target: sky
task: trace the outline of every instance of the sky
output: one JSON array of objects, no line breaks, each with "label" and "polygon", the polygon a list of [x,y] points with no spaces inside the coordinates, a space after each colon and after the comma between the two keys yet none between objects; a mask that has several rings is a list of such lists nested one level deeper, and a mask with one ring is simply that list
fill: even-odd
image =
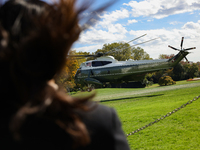
[{"label": "sky", "polygon": [[[167,47],[170,45],[176,48],[180,49],[181,38],[184,37],[183,48],[197,47],[187,56],[189,61],[196,62],[200,61],[200,0],[118,0],[110,7],[103,12],[100,16],[100,20],[96,24],[85,31],[81,33],[79,40],[73,45],[72,49],[78,51],[90,52],[94,52],[98,49],[102,48],[104,44],[116,42],[127,42],[142,35],[147,34],[147,35],[129,44],[132,45],[152,39],[157,38],[159,39],[138,46],[142,48],[149,54],[151,58],[158,59],[160,54],[176,54],[179,52]],[[106,3],[109,0],[96,0],[96,3],[94,3],[94,7],[98,7]]]}]

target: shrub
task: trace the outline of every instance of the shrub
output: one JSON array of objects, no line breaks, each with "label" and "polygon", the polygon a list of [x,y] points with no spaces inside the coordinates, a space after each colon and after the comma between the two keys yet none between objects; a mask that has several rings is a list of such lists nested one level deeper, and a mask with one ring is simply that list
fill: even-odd
[{"label": "shrub", "polygon": [[169,76],[164,76],[160,78],[158,84],[161,86],[171,85],[176,84],[175,80],[174,82],[173,79]]},{"label": "shrub", "polygon": [[146,78],[145,78],[142,83],[142,84],[147,86],[148,87],[153,85],[153,81],[151,79],[150,81]]}]

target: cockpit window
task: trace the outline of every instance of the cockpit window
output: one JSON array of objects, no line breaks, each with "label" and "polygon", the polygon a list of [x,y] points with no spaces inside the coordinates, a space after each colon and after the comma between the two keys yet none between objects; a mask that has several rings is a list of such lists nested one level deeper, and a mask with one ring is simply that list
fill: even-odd
[{"label": "cockpit window", "polygon": [[112,63],[111,61],[93,61],[92,63],[92,67],[104,66],[105,65]]},{"label": "cockpit window", "polygon": [[84,67],[86,66],[85,63],[83,63],[79,66],[81,67],[85,66]]}]

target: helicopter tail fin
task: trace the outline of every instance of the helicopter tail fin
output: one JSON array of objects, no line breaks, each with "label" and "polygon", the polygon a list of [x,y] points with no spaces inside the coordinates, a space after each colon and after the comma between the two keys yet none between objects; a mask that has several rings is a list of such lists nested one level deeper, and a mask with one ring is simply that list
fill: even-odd
[{"label": "helicopter tail fin", "polygon": [[187,60],[186,56],[190,53],[186,51],[180,51],[178,54],[168,60],[168,62],[170,62],[172,66],[174,66],[178,64],[183,58],[186,58],[187,61],[190,62]]}]

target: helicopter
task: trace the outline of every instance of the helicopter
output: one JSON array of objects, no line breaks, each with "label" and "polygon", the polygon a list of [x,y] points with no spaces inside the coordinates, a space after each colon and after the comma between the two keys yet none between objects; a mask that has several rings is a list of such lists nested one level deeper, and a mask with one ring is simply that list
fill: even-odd
[{"label": "helicopter", "polygon": [[[116,60],[113,56],[106,56],[105,57],[106,53],[98,53],[95,55],[74,55],[71,57],[94,57],[97,59],[87,61],[81,64],[75,75],[75,83],[88,86],[88,91],[91,90],[92,86],[96,85],[100,85],[100,86],[112,83],[121,83],[125,82],[126,83],[134,81],[137,81],[142,82],[142,81],[147,73],[156,72],[154,71],[164,70],[172,68],[178,64],[184,57],[188,63],[189,62],[187,58],[185,57],[189,54],[188,50],[196,49],[196,47],[189,48],[185,49],[183,49],[183,43],[184,37],[182,37],[181,43],[180,45],[181,49],[178,49],[173,47],[169,45],[168,47],[173,49],[179,51],[175,56],[169,59],[165,59],[145,60],[139,60],[135,61],[131,59],[130,59],[126,61],[120,61]],[[128,42],[128,43],[133,41],[145,35],[141,36]],[[153,39],[139,44],[142,44],[156,39]]]}]

